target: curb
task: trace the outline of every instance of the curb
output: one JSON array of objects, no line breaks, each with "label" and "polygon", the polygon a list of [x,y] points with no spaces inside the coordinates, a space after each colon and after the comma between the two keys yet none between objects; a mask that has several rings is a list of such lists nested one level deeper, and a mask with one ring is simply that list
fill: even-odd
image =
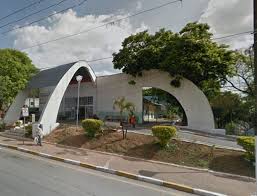
[{"label": "curb", "polygon": [[[64,145],[56,143],[46,142],[48,141],[43,141],[43,143],[58,146],[56,147],[70,148],[76,150],[88,151],[91,152],[98,153],[106,155],[115,156],[119,157],[132,159],[140,161],[148,162],[153,163],[165,165],[172,166],[180,168],[195,170],[195,171],[208,172],[216,176],[227,178],[231,178],[248,182],[256,182],[256,179],[248,176],[243,176],[235,174],[225,173],[203,168],[192,167],[183,165],[179,165],[174,163],[170,163],[153,160],[151,160],[135,157],[128,156],[119,154],[106,152],[89,149],[79,148],[71,146]],[[9,138],[11,137],[4,136],[0,134],[0,136]],[[234,150],[237,151],[241,151],[241,150]],[[205,145],[207,144],[203,144],[201,145]],[[242,150],[242,152],[244,152],[244,150]],[[234,149],[229,149],[232,150]]]},{"label": "curb", "polygon": [[88,151],[89,152],[98,153],[106,155],[115,156],[119,157],[132,159],[134,160],[148,162],[152,163],[165,165],[172,166],[180,168],[195,170],[196,171],[207,172],[216,176],[227,178],[231,178],[248,182],[256,182],[256,179],[251,177],[238,175],[237,174],[233,174],[221,172],[216,171],[205,168],[199,168],[182,165],[179,165],[174,163],[170,163],[152,160],[145,159],[141,158],[128,156],[124,155],[107,152],[100,151],[89,149],[79,148],[71,146],[68,146],[60,144],[43,141],[43,143],[54,145],[58,147],[69,148],[76,150]]},{"label": "curb", "polygon": [[195,194],[202,196],[226,196],[226,195],[214,192],[212,192],[205,190],[194,188],[187,186],[171,182],[145,176],[132,174],[124,171],[115,170],[107,168],[108,167],[97,166],[90,164],[70,159],[67,159],[56,156],[50,155],[51,154],[42,153],[19,147],[2,143],[0,143],[0,146],[19,151],[35,155],[53,160],[70,164],[80,166],[86,168],[108,173],[115,175],[120,176],[131,179],[145,182],[156,185],[174,189],[185,192]]}]

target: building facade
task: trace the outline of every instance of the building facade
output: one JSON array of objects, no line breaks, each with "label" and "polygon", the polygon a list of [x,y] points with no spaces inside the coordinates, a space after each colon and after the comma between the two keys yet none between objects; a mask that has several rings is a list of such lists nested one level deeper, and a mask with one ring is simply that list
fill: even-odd
[{"label": "building facade", "polygon": [[[90,66],[84,60],[72,63],[63,65],[42,71],[31,79],[26,89],[19,93],[5,116],[4,121],[8,124],[14,123],[19,118],[20,110],[31,89],[39,89],[39,104],[40,118],[38,122],[43,125],[44,134],[48,134],[52,130],[58,125],[58,121],[65,120],[74,120],[76,115],[78,85],[76,79],[77,74],[83,76],[80,87],[80,96],[79,113],[80,119],[89,118],[95,114],[103,120],[111,116],[118,116],[118,111],[113,110],[113,104],[114,100],[120,97],[125,97],[127,101],[134,103],[136,109],[135,114],[138,120],[138,123],[142,123],[144,114],[143,111],[143,104],[142,89],[145,87],[152,87],[161,89],[173,95],[179,101],[185,112],[187,117],[188,128],[200,130],[207,132],[218,132],[223,134],[223,130],[217,130],[214,126],[214,117],[209,103],[206,97],[200,89],[189,80],[183,78],[180,87],[176,88],[170,85],[171,78],[168,73],[155,70],[145,71],[142,77],[134,78],[130,75],[123,73],[105,76],[96,77]],[[134,79],[135,85],[129,82]]]}]

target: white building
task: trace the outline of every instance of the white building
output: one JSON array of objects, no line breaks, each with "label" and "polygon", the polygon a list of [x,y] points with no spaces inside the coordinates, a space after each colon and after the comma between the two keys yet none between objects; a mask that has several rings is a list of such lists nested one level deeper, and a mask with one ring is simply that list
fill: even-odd
[{"label": "white building", "polygon": [[[57,119],[61,119],[70,120],[75,119],[75,115],[77,99],[77,93],[78,85],[76,79],[76,75],[82,75],[83,79],[81,83],[80,94],[80,100],[79,113],[81,119],[89,117],[95,114],[103,120],[112,116],[118,116],[118,111],[114,111],[113,106],[113,102],[116,98],[125,96],[126,100],[134,103],[136,107],[136,115],[140,124],[143,116],[142,89],[145,87],[153,87],[161,89],[170,93],[178,100],[186,113],[188,124],[188,128],[200,130],[207,132],[217,132],[223,134],[225,133],[221,130],[214,129],[214,120],[212,110],[206,97],[200,89],[190,81],[184,78],[181,83],[181,87],[177,88],[170,85],[171,78],[168,73],[155,70],[145,71],[142,77],[133,78],[132,76],[123,73],[105,76],[96,77],[90,66],[84,60],[72,63],[66,64],[42,71],[32,78],[26,89],[19,93],[13,103],[10,107],[4,119],[7,124],[13,124],[19,117],[21,108],[24,104],[30,90],[36,88],[40,91],[39,95],[40,103],[39,107],[40,113],[39,123],[43,125],[44,134],[48,134],[52,130],[58,125]],[[131,80],[135,81],[136,85],[128,84]]]}]

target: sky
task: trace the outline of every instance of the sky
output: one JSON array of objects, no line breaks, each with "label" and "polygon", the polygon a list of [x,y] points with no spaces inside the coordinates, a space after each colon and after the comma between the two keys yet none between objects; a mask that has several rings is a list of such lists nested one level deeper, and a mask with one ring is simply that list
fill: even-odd
[{"label": "sky", "polygon": [[[85,0],[43,0],[39,3],[7,18],[2,18],[16,10],[40,0],[1,0],[0,13],[0,48],[15,48],[26,52],[33,62],[39,68],[47,68],[63,64],[80,60],[87,60],[87,61],[109,57],[120,49],[122,41],[127,37],[140,31],[147,30],[151,33],[157,32],[160,28],[165,28],[177,32],[183,28],[189,22],[193,22],[197,21],[209,24],[214,37],[219,37],[241,32],[253,30],[253,0],[185,0],[168,5],[159,9],[108,25],[102,25],[113,20],[123,18],[130,15],[175,0],[88,0],[81,5],[62,13],[54,15],[41,21],[29,25],[32,22],[69,7],[77,5]],[[229,44],[232,49],[248,48],[253,42],[253,37],[250,33],[242,36],[218,40],[221,43]],[[105,60],[89,62],[97,75],[103,75],[116,73],[120,71],[113,69],[112,59],[105,59]],[[53,42],[38,47],[28,48],[41,43],[46,42],[93,28],[100,25],[104,26],[73,37]],[[26,28],[20,28],[26,25]],[[43,9],[44,11],[38,12]]]}]

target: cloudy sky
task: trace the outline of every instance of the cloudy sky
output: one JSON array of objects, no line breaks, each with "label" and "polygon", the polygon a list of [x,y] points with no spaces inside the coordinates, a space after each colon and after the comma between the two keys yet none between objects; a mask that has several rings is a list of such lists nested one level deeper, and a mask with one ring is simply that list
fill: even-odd
[{"label": "cloudy sky", "polygon": [[[130,35],[143,30],[147,30],[154,32],[163,27],[174,31],[178,31],[189,22],[199,21],[208,23],[211,27],[214,37],[219,37],[251,30],[253,29],[252,0],[185,0],[171,4],[156,10],[149,12],[109,25],[103,25],[107,22],[117,19],[123,18],[132,14],[173,1],[169,0],[88,0],[81,5],[62,13],[54,15],[51,17],[29,25],[32,22],[69,7],[77,5],[85,0],[43,0],[39,3],[7,18],[2,18],[16,10],[40,0],[1,0],[0,15],[0,48],[13,48],[20,49],[27,53],[37,67],[42,68],[54,66],[79,60],[91,60],[109,57],[121,47],[121,43],[123,39]],[[250,34],[219,40],[219,42],[229,44],[233,49],[244,48],[252,44],[253,40]],[[98,75],[111,74],[118,71],[112,68],[111,58],[106,60],[91,62],[90,64]],[[100,25],[104,26],[76,36],[28,49],[29,47],[83,31],[99,26]],[[28,25],[26,28],[18,28],[23,26]]]}]

